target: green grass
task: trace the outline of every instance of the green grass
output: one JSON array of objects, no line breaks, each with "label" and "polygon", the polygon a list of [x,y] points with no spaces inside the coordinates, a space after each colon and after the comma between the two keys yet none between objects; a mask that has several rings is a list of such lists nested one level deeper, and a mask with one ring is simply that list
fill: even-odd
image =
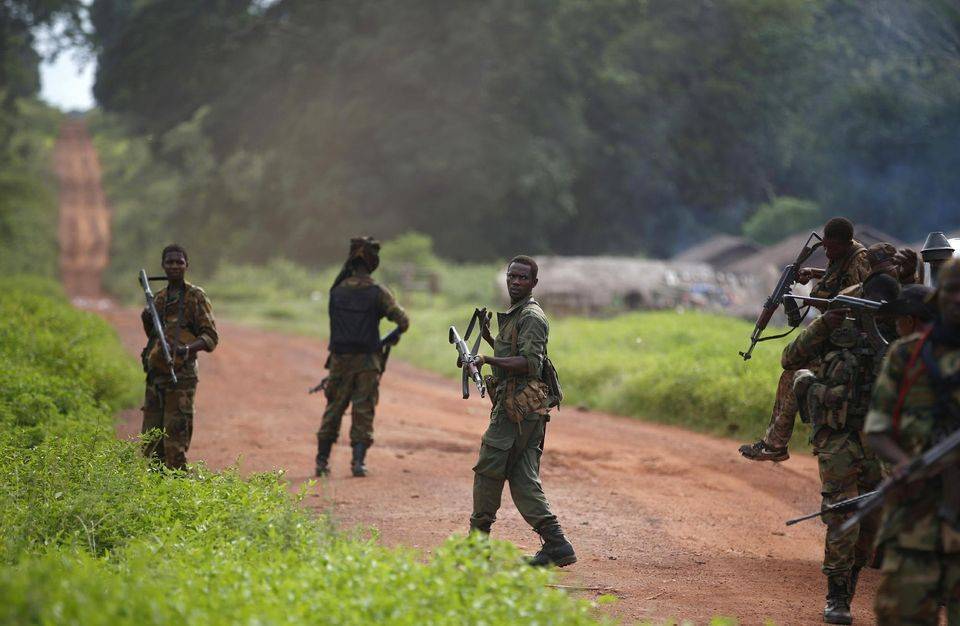
[{"label": "green grass", "polygon": [[555,574],[526,567],[512,545],[460,537],[447,540],[429,559],[412,550],[383,548],[371,535],[341,533],[302,507],[289,494],[282,473],[257,475],[245,480],[232,470],[214,474],[200,464],[186,475],[149,466],[134,443],[114,439],[111,414],[135,400],[142,376],[133,360],[125,354],[113,331],[99,318],[70,308],[55,284],[38,279],[2,279],[0,287],[0,431],[0,624],[369,624],[597,624],[595,604],[570,599],[564,592],[546,587]]}]

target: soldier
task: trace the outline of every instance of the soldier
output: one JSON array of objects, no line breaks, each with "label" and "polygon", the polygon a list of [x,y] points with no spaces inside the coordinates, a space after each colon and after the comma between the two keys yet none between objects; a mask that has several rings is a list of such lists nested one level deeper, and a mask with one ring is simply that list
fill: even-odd
[{"label": "soldier", "polygon": [[156,310],[163,324],[164,334],[174,357],[174,369],[177,380],[175,384],[164,361],[161,348],[150,318],[149,310],[145,308],[141,315],[148,342],[142,354],[144,368],[147,373],[142,432],[159,429],[163,431],[162,437],[151,440],[145,448],[145,453],[161,461],[170,469],[183,469],[186,465],[186,456],[193,432],[194,401],[198,378],[197,355],[200,351],[212,352],[218,344],[218,335],[210,302],[202,289],[185,281],[185,275],[189,266],[187,251],[177,244],[171,244],[162,250],[162,265],[168,281],[167,286],[156,294],[154,301]]},{"label": "soldier", "polygon": [[[870,341],[861,319],[847,318],[848,309],[832,309],[819,317],[783,350],[782,363],[785,370],[797,370],[794,387],[801,419],[812,425],[811,442],[819,463],[823,507],[874,490],[882,479],[880,465],[870,449],[864,446],[860,434],[869,403],[871,388],[879,366],[878,346]],[[827,526],[822,572],[827,576],[828,587],[827,600],[823,615],[827,624],[851,624],[850,604],[861,568],[873,561],[873,543],[877,522],[876,516],[869,517],[855,529],[841,535],[838,530],[847,516],[840,513],[825,513],[823,519]],[[871,300],[893,301],[900,289],[896,279],[879,274],[864,285],[864,296]]]},{"label": "soldier", "polygon": [[549,326],[544,312],[531,294],[537,283],[538,264],[529,256],[516,256],[508,265],[506,279],[512,306],[505,312],[498,314],[498,333],[495,340],[490,336],[489,321],[482,328],[483,337],[494,347],[494,356],[480,356],[479,366],[489,364],[494,372],[488,383],[493,404],[490,423],[483,437],[478,460],[474,468],[473,509],[470,524],[472,530],[489,533],[500,507],[504,483],[509,482],[513,501],[526,522],[542,537],[542,549],[529,560],[535,566],[555,565],[562,567],[575,563],[577,559],[546,499],[539,476],[540,464],[550,406],[556,403],[558,392],[544,381],[551,380],[552,365],[547,357]]},{"label": "soldier", "polygon": [[[960,261],[950,260],[941,268],[932,302],[940,315],[933,325],[900,340],[891,347],[878,378],[864,429],[868,443],[882,459],[891,464],[895,476],[903,476],[911,459],[921,454],[960,426],[957,398],[960,387]],[[877,623],[882,626],[908,624],[939,624],[939,606],[945,604],[948,624],[960,624],[960,464],[956,460],[939,476],[909,484],[897,497],[886,503],[877,544],[883,553],[882,577],[875,601]]]},{"label": "soldier", "polygon": [[[853,224],[841,216],[829,220],[824,227],[823,247],[829,262],[826,270],[805,268],[800,271],[799,282],[805,284],[813,278],[819,277],[819,281],[812,291],[811,296],[821,298],[833,298],[844,289],[863,282],[870,272],[870,267],[866,257],[867,249],[853,238]],[[797,411],[797,406],[792,387],[796,372],[789,370],[783,372],[779,381],[769,425],[764,437],[755,443],[742,445],[738,451],[748,460],[782,462],[790,457],[787,446],[792,435]]]},{"label": "soldier", "polygon": [[379,394],[379,382],[384,366],[384,358],[379,331],[379,320],[384,317],[397,324],[399,333],[407,332],[409,319],[390,291],[374,281],[371,275],[379,265],[380,243],[370,237],[351,239],[349,255],[330,291],[329,309],[330,325],[329,355],[326,365],[330,374],[323,384],[327,405],[317,436],[318,446],[315,471],[317,476],[329,474],[328,462],[332,447],[338,438],[342,417],[348,405],[352,406],[350,437],[352,452],[351,469],[354,477],[366,476],[365,452],[373,443],[373,421]]}]

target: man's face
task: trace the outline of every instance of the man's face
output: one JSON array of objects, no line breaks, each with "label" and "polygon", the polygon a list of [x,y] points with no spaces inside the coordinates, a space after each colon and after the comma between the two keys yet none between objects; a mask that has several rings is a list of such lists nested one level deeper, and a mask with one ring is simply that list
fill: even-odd
[{"label": "man's face", "polygon": [[186,259],[182,253],[178,251],[170,251],[164,257],[163,262],[163,266],[167,279],[171,281],[176,281],[183,280],[188,264]]},{"label": "man's face", "polygon": [[952,326],[960,326],[960,276],[952,276],[940,284],[938,298],[940,316],[943,321]]},{"label": "man's face", "polygon": [[512,303],[519,302],[529,295],[538,281],[532,277],[532,271],[530,267],[520,263],[514,262],[509,265],[506,276],[507,287]]},{"label": "man's face", "polygon": [[846,254],[853,242],[834,239],[826,238],[823,241],[823,248],[828,260],[832,261],[840,259]]},{"label": "man's face", "polygon": [[917,317],[903,315],[895,317],[895,324],[897,335],[900,337],[904,337],[917,331]]}]

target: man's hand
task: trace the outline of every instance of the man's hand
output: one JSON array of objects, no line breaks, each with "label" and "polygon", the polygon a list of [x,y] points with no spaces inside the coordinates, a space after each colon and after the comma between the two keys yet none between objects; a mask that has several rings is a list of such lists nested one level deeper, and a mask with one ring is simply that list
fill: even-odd
[{"label": "man's hand", "polygon": [[184,360],[189,360],[194,357],[197,353],[205,347],[205,345],[202,340],[197,340],[188,345],[180,345],[177,349],[177,356],[181,357]]},{"label": "man's hand", "polygon": [[838,328],[843,322],[846,317],[850,312],[850,309],[844,308],[837,309],[830,309],[823,314],[823,317],[826,324],[831,330]]},{"label": "man's hand", "polygon": [[797,282],[804,285],[813,279],[821,279],[825,274],[825,270],[818,268],[806,267],[799,270],[797,276]]},{"label": "man's hand", "polygon": [[491,331],[490,323],[492,318],[492,312],[485,312],[485,313],[480,320],[480,329],[482,338],[492,347],[494,347],[494,340]]}]

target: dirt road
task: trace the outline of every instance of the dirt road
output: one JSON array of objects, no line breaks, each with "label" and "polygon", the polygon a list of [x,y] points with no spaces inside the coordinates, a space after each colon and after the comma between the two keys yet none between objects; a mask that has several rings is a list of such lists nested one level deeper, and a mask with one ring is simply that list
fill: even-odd
[{"label": "dirt road", "polygon": [[[563,584],[610,589],[621,600],[604,610],[629,619],[678,617],[703,622],[715,615],[737,616],[745,625],[771,619],[780,624],[818,624],[825,584],[819,569],[823,529],[817,522],[786,529],[783,520],[819,506],[815,460],[804,455],[779,465],[752,463],[738,458],[735,442],[615,416],[564,408],[549,425],[543,462],[544,486],[581,560],[564,572]],[[334,449],[332,477],[321,482],[307,500],[310,506],[333,515],[343,526],[376,526],[384,542],[430,550],[452,533],[465,532],[471,504],[472,467],[487,417],[485,400],[460,401],[458,384],[393,360],[383,382],[377,421],[377,440],[369,455],[370,476],[361,480],[348,476],[349,448],[342,439]],[[324,345],[314,340],[261,331],[221,321],[221,345],[215,353],[202,355],[194,443],[188,456],[218,468],[238,463],[245,472],[285,468],[293,487],[310,478],[323,400],[305,393],[323,375]],[[505,507],[493,533],[532,551],[540,544],[505,497]],[[114,324],[130,352],[138,352],[143,341],[137,312],[114,308],[101,313]],[[873,623],[869,608],[876,582],[875,572],[867,572],[854,608],[858,623]],[[137,432],[140,415],[131,410],[117,427],[123,436]],[[75,223],[84,205],[64,200],[65,223]],[[84,238],[78,248],[95,247]]]}]

